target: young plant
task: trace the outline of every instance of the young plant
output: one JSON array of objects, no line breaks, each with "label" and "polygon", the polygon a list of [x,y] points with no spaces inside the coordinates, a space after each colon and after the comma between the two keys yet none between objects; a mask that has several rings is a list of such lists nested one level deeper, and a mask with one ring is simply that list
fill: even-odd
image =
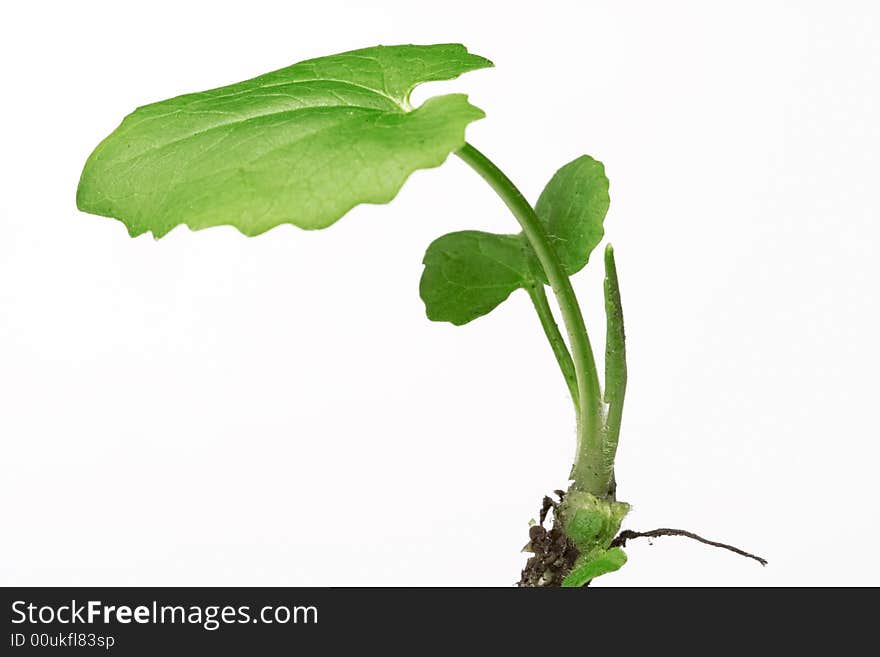
[{"label": "young plant", "polygon": [[[81,211],[120,219],[133,237],[150,231],[157,240],[182,223],[193,230],[229,224],[247,236],[255,236],[286,222],[308,230],[329,227],[357,204],[391,202],[411,172],[439,166],[454,152],[488,183],[510,210],[521,231],[513,235],[461,230],[440,237],[427,248],[419,291],[429,319],[463,325],[489,312],[522,287],[531,299],[570,394],[577,426],[577,443],[567,491],[558,491],[560,502],[545,498],[540,524],[531,527],[529,549],[534,553],[522,575],[522,586],[579,586],[626,563],[622,545],[637,532],[618,533],[630,506],[616,499],[614,469],[627,380],[624,325],[614,254],[610,244],[604,250],[606,330],[604,389],[600,382],[592,347],[570,277],[582,269],[603,237],[603,221],[609,206],[608,181],[601,163],[583,154],[555,172],[533,208],[507,176],[487,157],[465,141],[465,127],[485,114],[460,93],[434,97],[413,108],[409,94],[421,83],[452,78],[493,64],[456,44],[375,47],[310,60],[230,86],[181,96],[138,108],[92,152],[85,165],[76,195]],[[559,331],[546,291],[550,286],[566,333]],[[542,525],[552,507],[554,527],[548,532]]]}]

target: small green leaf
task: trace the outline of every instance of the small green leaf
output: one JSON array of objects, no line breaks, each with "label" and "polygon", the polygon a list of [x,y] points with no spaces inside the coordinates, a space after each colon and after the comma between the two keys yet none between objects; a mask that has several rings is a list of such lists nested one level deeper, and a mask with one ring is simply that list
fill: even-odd
[{"label": "small green leaf", "polygon": [[502,302],[515,290],[528,284],[532,279],[528,262],[529,253],[523,240],[518,235],[501,235],[477,231],[462,231],[445,235],[432,242],[426,252],[423,262],[425,267],[420,283],[420,295],[425,303],[428,319],[461,325],[489,312]]},{"label": "small green leaf", "polygon": [[449,154],[463,145],[465,126],[485,115],[459,94],[434,97],[413,111],[408,101],[411,90],[422,82],[451,79],[467,71],[492,66],[490,61],[469,53],[462,45],[375,47],[306,61],[247,81],[208,91],[184,95],[137,109],[95,149],[85,165],[76,196],[80,210],[122,220],[132,236],[151,231],[157,239],[182,223],[195,230],[228,223],[247,235],[256,235],[285,222],[312,229],[328,227],[358,203],[388,203],[414,170],[439,166]]},{"label": "small green leaf", "polygon": [[541,194],[535,207],[536,214],[546,225],[551,242],[566,272],[570,275],[578,272],[587,264],[591,252],[600,242],[604,234],[603,221],[610,205],[609,184],[602,163],[585,154],[565,165],[556,172]]},{"label": "small green leaf", "polygon": [[[436,321],[449,321],[457,325],[466,323],[491,311],[519,287],[547,283],[546,278],[523,234],[503,235],[467,231],[444,236],[430,245],[424,259],[425,268],[419,289],[429,318]],[[536,206],[536,213],[545,225],[554,248],[568,274],[574,274],[587,263],[590,253],[603,237],[603,220],[609,206],[608,183],[601,163],[585,155],[567,164],[557,171],[543,191]],[[479,247],[473,236],[459,242],[448,238],[454,235],[480,236]],[[514,257],[518,241],[523,255]]]},{"label": "small green leaf", "polygon": [[599,576],[618,570],[626,563],[627,559],[625,552],[619,546],[602,551],[595,555],[581,555],[576,562],[574,567],[562,582],[562,587],[580,587]]}]

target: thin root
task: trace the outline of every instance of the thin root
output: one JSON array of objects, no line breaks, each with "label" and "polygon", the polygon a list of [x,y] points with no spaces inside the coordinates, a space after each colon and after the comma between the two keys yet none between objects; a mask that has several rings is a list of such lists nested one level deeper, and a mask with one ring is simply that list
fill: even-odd
[{"label": "thin root", "polygon": [[624,547],[627,541],[632,539],[645,537],[652,538],[666,536],[682,536],[715,547],[722,548],[740,555],[754,560],[758,562],[763,566],[767,565],[767,560],[736,547],[726,544],[706,539],[696,534],[685,530],[665,528],[661,528],[645,532],[638,532],[631,530],[624,530],[611,542],[611,547]]}]

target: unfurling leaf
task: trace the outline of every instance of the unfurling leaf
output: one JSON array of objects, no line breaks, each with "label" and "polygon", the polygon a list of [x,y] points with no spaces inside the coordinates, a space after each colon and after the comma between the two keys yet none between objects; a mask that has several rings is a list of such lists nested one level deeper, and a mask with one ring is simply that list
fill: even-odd
[{"label": "unfurling leaf", "polygon": [[627,381],[626,355],[624,322],[616,264],[612,244],[607,244],[605,251],[605,267],[606,273],[604,281],[605,310],[606,314],[606,343],[605,402],[612,405],[622,403]]},{"label": "unfurling leaf", "polygon": [[492,65],[487,59],[471,54],[461,44],[376,47],[310,60],[230,86],[181,96],[136,109],[96,148],[84,167],[76,199],[81,210],[122,220],[133,237],[150,230],[157,239],[182,223],[194,229],[230,224],[246,235],[257,235],[285,222],[312,230],[329,226],[357,204],[389,202],[414,170],[440,166],[450,153],[465,144],[464,127],[485,115],[459,94],[434,97],[414,110],[409,103],[410,91],[420,83],[454,78],[463,73]]},{"label": "unfurling leaf", "polygon": [[[472,231],[464,231],[443,236],[430,245],[423,260],[425,267],[419,289],[429,319],[461,325],[488,313],[503,301],[517,288],[547,283],[543,272],[523,235],[502,235]],[[584,155],[565,165],[555,173],[540,196],[535,209],[567,274],[574,274],[585,266],[592,251],[603,237],[603,221],[609,206],[608,182],[602,163]]]},{"label": "unfurling leaf", "polygon": [[604,399],[608,406],[606,418],[606,452],[612,463],[616,452],[620,433],[624,400],[627,382],[626,343],[622,306],[616,265],[612,246],[608,244],[605,250],[605,264],[606,274],[604,282],[606,321],[605,390]]}]

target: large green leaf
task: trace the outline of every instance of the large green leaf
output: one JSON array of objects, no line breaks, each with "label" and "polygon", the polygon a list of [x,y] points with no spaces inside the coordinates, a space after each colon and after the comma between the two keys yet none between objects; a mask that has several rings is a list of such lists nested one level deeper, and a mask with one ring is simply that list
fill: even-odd
[{"label": "large green leaf", "polygon": [[[463,231],[448,234],[434,241],[428,248],[423,261],[425,266],[420,286],[420,291],[429,319],[462,324],[488,313],[508,297],[515,289],[546,283],[545,276],[523,235],[503,235],[472,231]],[[568,275],[574,274],[585,266],[592,251],[602,239],[604,218],[609,206],[608,182],[602,163],[584,155],[565,165],[555,173],[540,196],[535,208],[537,215],[544,225],[556,253]]]},{"label": "large green leaf", "polygon": [[151,231],[157,239],[182,223],[195,230],[228,223],[247,235],[256,235],[285,222],[313,230],[331,225],[356,204],[389,202],[407,178],[416,169],[436,167],[464,143],[465,126],[485,115],[459,94],[434,97],[414,110],[408,101],[411,90],[422,82],[451,79],[467,71],[492,66],[488,60],[470,53],[461,45],[375,47],[306,61],[247,81],[204,92],[188,94],[136,109],[95,149],[84,167],[76,199],[81,210],[122,220],[132,236]]}]

